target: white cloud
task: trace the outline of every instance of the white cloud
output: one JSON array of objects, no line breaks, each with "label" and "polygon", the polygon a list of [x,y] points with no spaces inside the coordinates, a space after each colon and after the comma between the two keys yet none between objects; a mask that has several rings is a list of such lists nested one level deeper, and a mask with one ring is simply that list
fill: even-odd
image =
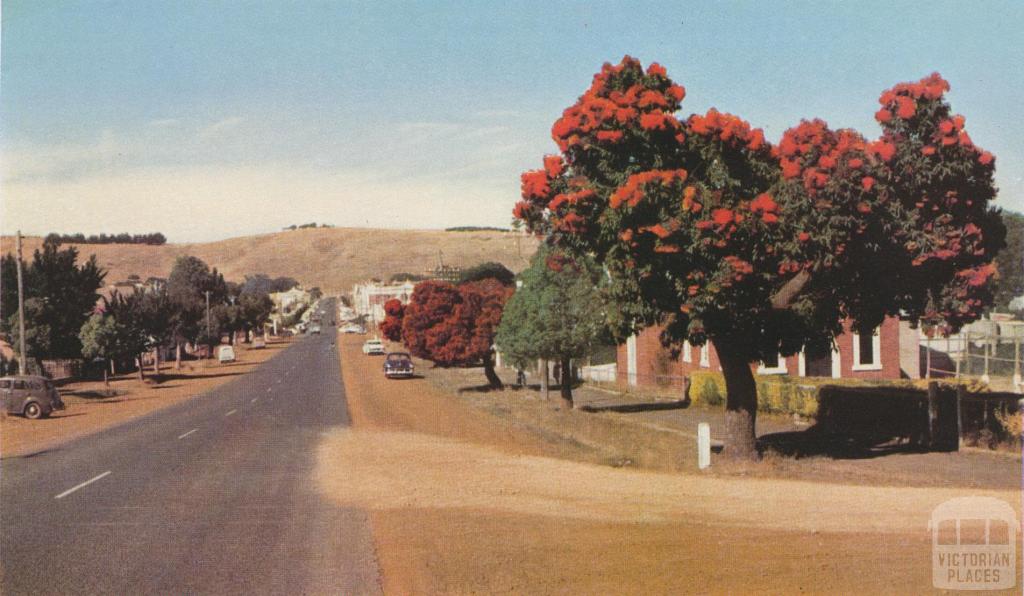
[{"label": "white cloud", "polygon": [[18,179],[36,177],[73,175],[84,170],[106,166],[120,159],[127,157],[130,152],[129,141],[108,129],[102,131],[95,141],[87,143],[61,143],[50,145],[24,145],[5,148],[0,165],[0,171],[5,182]]}]

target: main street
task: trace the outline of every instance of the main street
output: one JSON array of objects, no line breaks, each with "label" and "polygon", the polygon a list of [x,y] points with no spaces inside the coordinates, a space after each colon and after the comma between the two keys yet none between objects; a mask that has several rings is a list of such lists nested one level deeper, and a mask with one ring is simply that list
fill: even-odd
[{"label": "main street", "polygon": [[200,593],[204,594],[273,593],[378,593],[379,580],[367,516],[364,511],[334,507],[318,496],[311,477],[317,443],[327,429],[349,424],[333,329],[327,326],[323,335],[300,339],[252,373],[197,398],[105,432],[24,457],[3,459],[0,482],[2,593]]}]

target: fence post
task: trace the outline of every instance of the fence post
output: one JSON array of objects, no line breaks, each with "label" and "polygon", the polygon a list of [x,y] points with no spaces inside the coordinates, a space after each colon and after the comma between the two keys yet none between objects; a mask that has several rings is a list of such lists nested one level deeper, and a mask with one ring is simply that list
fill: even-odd
[{"label": "fence post", "polygon": [[1021,370],[1021,340],[1019,337],[1015,339],[1014,348],[1015,346],[1014,364],[1014,372],[1013,381],[1015,391],[1021,392],[1023,388],[1021,387],[1022,383]]},{"label": "fence post", "polygon": [[934,449],[938,444],[939,437],[938,414],[938,401],[939,397],[938,382],[934,381],[928,382],[927,399],[928,425],[928,449]]},{"label": "fence post", "polygon": [[698,424],[698,467],[702,470],[710,466],[710,428],[708,423],[703,422]]},{"label": "fence post", "polygon": [[931,376],[931,343],[932,337],[926,335],[926,365],[925,378],[930,380]]},{"label": "fence post", "polygon": [[990,345],[988,340],[986,338],[984,345],[984,373],[981,379],[983,383],[987,384],[990,383],[989,369],[990,357]]}]

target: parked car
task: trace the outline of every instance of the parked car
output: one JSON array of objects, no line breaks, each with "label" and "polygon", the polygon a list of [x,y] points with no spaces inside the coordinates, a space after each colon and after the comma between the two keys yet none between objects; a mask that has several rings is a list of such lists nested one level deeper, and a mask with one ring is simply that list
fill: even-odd
[{"label": "parked car", "polygon": [[30,419],[36,419],[48,417],[54,410],[63,410],[65,406],[60,397],[59,393],[51,380],[41,376],[29,375],[17,375],[0,378],[0,394],[5,413],[14,414],[20,414]]},{"label": "parked car", "polygon": [[343,333],[352,334],[364,334],[366,329],[357,324],[348,324],[341,328]]},{"label": "parked car", "polygon": [[409,354],[404,352],[392,352],[387,355],[383,364],[383,369],[385,377],[389,378],[410,377],[414,376],[414,365]]},{"label": "parked car", "polygon": [[319,324],[315,324],[310,327],[309,333],[312,334],[321,334],[321,327]]},{"label": "parked car", "polygon": [[227,345],[223,345],[218,348],[218,359],[220,363],[233,362],[236,360],[235,352],[233,346]]},{"label": "parked car", "polygon": [[370,339],[363,343],[362,349],[364,354],[369,355],[381,355],[385,354],[385,349],[381,340],[377,339]]},{"label": "parked car", "polygon": [[266,347],[266,341],[261,337],[255,337],[252,342],[252,348],[261,349]]}]

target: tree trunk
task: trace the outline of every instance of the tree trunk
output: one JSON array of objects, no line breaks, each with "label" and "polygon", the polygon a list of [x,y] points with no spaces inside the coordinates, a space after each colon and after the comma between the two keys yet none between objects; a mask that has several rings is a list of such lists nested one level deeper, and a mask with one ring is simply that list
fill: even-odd
[{"label": "tree trunk", "polygon": [[496,373],[494,367],[494,355],[492,350],[484,358],[484,369],[485,375],[492,389],[503,389],[504,387],[502,382]]},{"label": "tree trunk", "polygon": [[112,375],[116,375],[117,374],[116,365],[116,360],[112,358],[110,361],[110,370]]},{"label": "tree trunk", "polygon": [[139,380],[144,380],[145,378],[144,374],[143,357],[143,353],[138,353],[136,360]]},{"label": "tree trunk", "polygon": [[175,356],[176,362],[175,364],[176,370],[181,370],[181,363],[182,347],[180,342],[176,342],[176,349]]},{"label": "tree trunk", "polygon": [[160,374],[160,348],[157,346],[154,350],[154,374]]},{"label": "tree trunk", "polygon": [[757,407],[757,393],[755,380],[749,362],[743,354],[742,342],[716,338],[714,342],[719,361],[721,365],[726,385],[726,442],[724,452],[730,459],[747,460],[756,460],[758,456],[755,427]]},{"label": "tree trunk", "polygon": [[572,390],[571,359],[562,357],[560,364],[560,407],[566,410],[570,410],[574,408]]},{"label": "tree trunk", "polygon": [[103,369],[103,375],[104,385],[105,387],[109,387],[109,380],[108,371],[106,366],[104,366]]},{"label": "tree trunk", "polygon": [[549,392],[548,363],[548,359],[543,359],[541,362],[541,369],[540,373],[541,379],[541,386],[544,399],[546,400],[550,399]]}]

